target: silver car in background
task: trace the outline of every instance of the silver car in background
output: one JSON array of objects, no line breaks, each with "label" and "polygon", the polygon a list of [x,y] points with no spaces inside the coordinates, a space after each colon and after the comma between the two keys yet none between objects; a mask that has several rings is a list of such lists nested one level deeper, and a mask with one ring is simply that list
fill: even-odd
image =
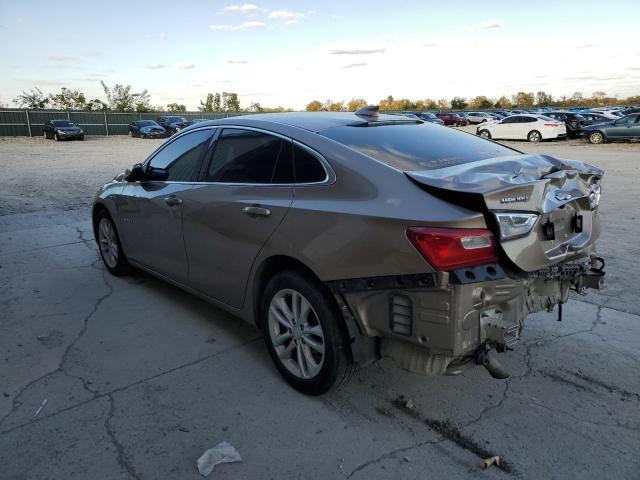
[{"label": "silver car in background", "polygon": [[600,227],[598,209],[603,171],[587,164],[540,155],[527,155],[484,139],[416,119],[381,114],[371,107],[352,113],[290,113],[253,115],[198,123],[173,136],[144,161],[100,188],[93,209],[93,225],[104,263],[111,273],[121,276],[133,265],[203,298],[263,329],[268,350],[278,370],[293,387],[310,394],[321,394],[347,377],[354,367],[366,365],[383,356],[392,357],[400,367],[425,374],[457,374],[470,365],[483,364],[494,377],[508,377],[496,354],[515,347],[528,314],[566,303],[570,291],[603,286],[603,263],[594,250]]}]

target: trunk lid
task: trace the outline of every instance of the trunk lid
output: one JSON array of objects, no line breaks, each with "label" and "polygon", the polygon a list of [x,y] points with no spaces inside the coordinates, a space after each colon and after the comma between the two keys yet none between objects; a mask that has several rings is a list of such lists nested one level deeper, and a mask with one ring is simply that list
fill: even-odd
[{"label": "trunk lid", "polygon": [[[599,195],[599,185],[604,172],[600,169],[580,161],[560,159],[545,155],[517,155],[505,156],[437,169],[413,171],[405,171],[406,175],[435,195],[445,199],[485,213],[487,221],[503,251],[512,262],[524,271],[534,271],[590,252],[599,234],[598,209],[591,207],[590,196]],[[499,228],[495,216],[496,212],[530,212],[538,214],[536,222],[527,235],[511,239],[501,239]],[[549,224],[553,224],[553,239],[549,234]]]}]

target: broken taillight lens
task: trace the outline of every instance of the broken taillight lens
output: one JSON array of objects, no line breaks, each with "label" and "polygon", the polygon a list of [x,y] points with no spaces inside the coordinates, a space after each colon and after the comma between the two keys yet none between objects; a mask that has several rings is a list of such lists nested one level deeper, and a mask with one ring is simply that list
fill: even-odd
[{"label": "broken taillight lens", "polygon": [[423,227],[411,227],[407,229],[407,237],[419,252],[436,270],[443,271],[496,262],[497,256],[495,241],[492,233],[485,229],[466,229]]}]

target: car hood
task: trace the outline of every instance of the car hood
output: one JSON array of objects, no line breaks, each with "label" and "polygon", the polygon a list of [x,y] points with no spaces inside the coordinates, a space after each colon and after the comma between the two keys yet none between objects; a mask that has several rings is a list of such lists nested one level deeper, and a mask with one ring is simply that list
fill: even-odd
[{"label": "car hood", "polygon": [[[527,155],[519,154],[477,161],[472,163],[430,170],[404,172],[413,180],[437,196],[486,213],[488,225],[493,225],[496,238],[500,240],[500,233],[494,216],[496,212],[512,211],[537,213],[538,218],[532,230],[523,237],[499,241],[504,252],[511,261],[524,271],[538,270],[588,251],[599,235],[599,222],[596,209],[591,210],[590,197],[597,190],[599,195],[600,181],[605,173],[600,169],[580,161],[561,159],[545,155]],[[549,240],[544,237],[541,226],[544,222],[553,222],[555,230],[555,238]],[[579,231],[573,226],[577,215],[581,217],[582,227]]]}]

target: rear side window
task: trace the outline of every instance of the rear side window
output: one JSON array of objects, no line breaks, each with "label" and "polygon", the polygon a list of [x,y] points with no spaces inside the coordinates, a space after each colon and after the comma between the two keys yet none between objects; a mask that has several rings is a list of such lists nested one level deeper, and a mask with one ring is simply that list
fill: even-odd
[{"label": "rear side window", "polygon": [[319,159],[313,154],[306,149],[294,144],[294,159],[295,179],[296,183],[308,183],[321,182],[325,180],[327,175]]},{"label": "rear side window", "polygon": [[473,135],[424,123],[424,124],[383,125],[373,126],[345,126],[333,127],[320,132],[323,135],[373,158],[401,170],[413,171],[418,170],[431,170],[464,164],[488,158],[518,154],[520,152],[477,137]]},{"label": "rear side window", "polygon": [[[286,165],[291,163],[291,146],[289,141],[275,136],[251,130],[233,129],[224,129],[218,139],[212,159],[207,172],[207,181],[229,183],[272,183],[272,179],[280,183],[289,183],[282,180],[291,178]],[[283,159],[283,169],[275,171],[280,157]]]},{"label": "rear side window", "polygon": [[193,181],[196,173],[196,168],[199,164],[201,158],[208,145],[213,129],[207,129],[188,133],[177,138],[157,153],[151,160],[149,164],[152,167],[166,169],[168,173],[167,181]]}]

